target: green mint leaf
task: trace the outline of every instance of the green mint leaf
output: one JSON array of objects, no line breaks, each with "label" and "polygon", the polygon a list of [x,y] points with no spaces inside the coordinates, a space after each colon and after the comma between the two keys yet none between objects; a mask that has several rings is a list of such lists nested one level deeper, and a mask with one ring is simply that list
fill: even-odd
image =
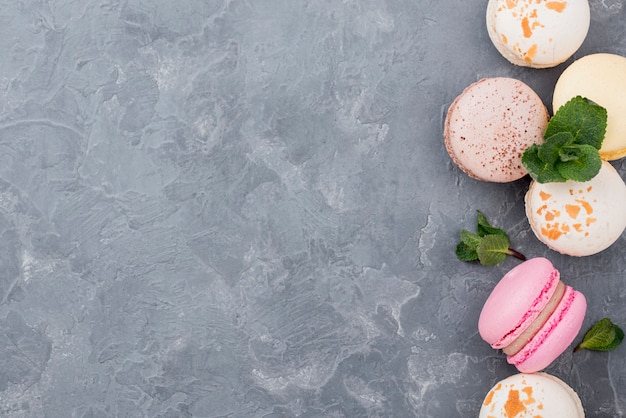
[{"label": "green mint leaf", "polygon": [[455,253],[456,253],[458,259],[462,261],[471,261],[478,260],[478,256],[476,250],[482,238],[479,235],[466,230],[462,230],[460,234],[461,242],[457,245]]},{"label": "green mint leaf", "polygon": [[509,252],[509,240],[506,236],[500,235],[493,234],[484,236],[476,250],[481,264],[486,266],[498,264],[504,260]]},{"label": "green mint leaf", "polygon": [[477,234],[464,229],[460,233],[461,240],[457,245],[455,251],[457,258],[461,261],[474,261],[478,260],[482,265],[493,265],[502,262],[508,254],[522,260],[526,260],[525,256],[509,247],[509,238],[505,231],[490,224],[485,216],[481,211],[477,211]]},{"label": "green mint leaf", "polygon": [[606,131],[607,113],[605,109],[588,99],[580,96],[576,96],[559,108],[549,122],[544,136],[546,139],[555,134],[561,132],[569,132],[574,138],[576,143],[590,145],[599,150],[602,144]]},{"label": "green mint leaf", "polygon": [[562,159],[563,149],[574,144],[574,138],[572,134],[568,132],[560,132],[551,136],[545,143],[538,147],[538,157],[543,162],[550,165],[555,164],[558,160]]},{"label": "green mint leaf", "polygon": [[481,238],[479,235],[466,230],[462,230],[460,234],[461,240],[467,247],[475,251],[481,240]]},{"label": "green mint leaf", "polygon": [[557,182],[564,182],[567,180],[558,171],[554,165],[554,163],[547,163],[541,160],[539,153],[540,147],[536,144],[534,144],[525,150],[522,155],[522,163],[529,173],[531,177],[540,183]]},{"label": "green mint leaf", "polygon": [[584,349],[598,351],[609,351],[614,349],[621,344],[624,338],[624,332],[620,327],[616,325],[608,318],[603,318],[591,327],[591,328],[585,335],[582,342],[574,349],[575,352]]},{"label": "green mint leaf", "polygon": [[570,146],[565,146],[558,150],[558,159],[562,162],[576,161],[581,159],[581,147],[591,147],[593,151],[594,148],[588,145],[568,145]]},{"label": "green mint leaf", "polygon": [[533,179],[540,183],[555,182],[563,182],[567,180],[581,181],[587,181],[593,178],[599,171],[602,163],[598,151],[602,144],[606,130],[606,109],[581,96],[577,96],[561,106],[550,120],[544,135],[546,141],[542,144],[535,144],[526,149],[522,156],[522,163]]},{"label": "green mint leaf", "polygon": [[482,237],[491,234],[500,235],[504,236],[508,239],[507,235],[505,231],[499,228],[491,226],[487,220],[485,216],[481,211],[477,211],[477,227],[478,235]]},{"label": "green mint leaf", "polygon": [[624,338],[624,332],[621,328],[616,325],[614,325],[615,331],[615,338],[611,344],[606,347],[605,346],[605,351],[610,351],[618,347],[622,342]]},{"label": "green mint leaf", "polygon": [[478,260],[478,255],[475,248],[472,248],[463,242],[458,243],[456,248],[455,253],[457,257],[460,261],[473,261]]},{"label": "green mint leaf", "polygon": [[575,146],[568,146],[563,152],[567,158],[561,158],[561,161],[556,163],[556,167],[559,174],[565,178],[580,182],[590,181],[598,173],[602,165],[602,161],[596,149],[590,145],[579,145]]}]

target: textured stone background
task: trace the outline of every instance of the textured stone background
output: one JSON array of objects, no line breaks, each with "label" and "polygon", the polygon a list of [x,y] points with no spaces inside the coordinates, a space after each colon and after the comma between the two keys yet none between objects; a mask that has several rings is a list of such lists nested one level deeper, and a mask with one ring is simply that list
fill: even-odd
[{"label": "textured stone background", "polygon": [[[465,86],[483,77],[512,76],[532,86],[549,106],[552,88],[564,65],[546,71],[512,67],[490,44],[484,23],[486,1],[376,0],[23,0],[0,1],[0,417],[475,417],[485,394],[495,381],[515,372],[502,355],[480,340],[476,327],[478,312],[494,284],[516,261],[489,268],[456,261],[453,252],[460,228],[473,228],[477,208],[510,233],[514,246],[529,256],[548,256],[561,271],[565,281],[585,293],[590,305],[584,328],[606,315],[626,327],[625,237],[600,255],[579,259],[556,255],[533,238],[522,211],[528,179],[503,185],[474,182],[453,166],[442,145],[442,124],[448,105]],[[566,380],[579,392],[589,417],[626,416],[626,345],[611,353],[565,353],[548,371]],[[577,57],[596,51],[626,55],[626,13],[623,0],[592,0],[592,29]],[[626,161],[614,164],[625,175]]]}]

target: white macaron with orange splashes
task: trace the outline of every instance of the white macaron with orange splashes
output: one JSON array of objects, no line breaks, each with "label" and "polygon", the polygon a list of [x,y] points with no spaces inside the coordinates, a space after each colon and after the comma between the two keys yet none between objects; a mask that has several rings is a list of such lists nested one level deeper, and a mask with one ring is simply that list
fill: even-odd
[{"label": "white macaron with orange splashes", "polygon": [[532,182],[525,198],[526,214],[532,230],[538,239],[557,252],[574,256],[587,256],[601,252],[618,240],[626,227],[626,185],[619,174],[609,162],[604,161],[598,174],[589,181],[583,182],[572,181],[547,183]]},{"label": "white macaron with orange splashes", "polygon": [[488,32],[491,40],[496,48],[507,60],[516,65],[537,68],[544,68],[553,67],[565,61],[577,51],[585,39],[590,25],[590,8],[587,0],[490,0],[487,7],[486,19]]},{"label": "white macaron with orange splashes", "polygon": [[564,381],[554,376],[544,373],[527,374],[521,373],[510,376],[498,382],[489,392],[484,400],[478,418],[534,418],[538,417],[549,418],[584,418],[585,414],[583,406],[577,393]]}]

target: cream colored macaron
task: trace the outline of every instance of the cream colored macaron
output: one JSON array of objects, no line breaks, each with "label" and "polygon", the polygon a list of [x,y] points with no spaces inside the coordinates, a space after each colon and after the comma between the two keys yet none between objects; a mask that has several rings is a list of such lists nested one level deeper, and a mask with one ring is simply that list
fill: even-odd
[{"label": "cream colored macaron", "polygon": [[577,60],[565,69],[556,83],[553,96],[553,111],[555,112],[564,104],[572,98],[579,95],[585,97],[606,108],[607,112],[607,131],[600,152],[601,157],[606,160],[614,160],[626,156],[626,58],[615,54],[599,53],[586,56]]},{"label": "cream colored macaron", "polygon": [[585,418],[585,413],[580,398],[574,390],[562,380],[554,376],[544,373],[523,374],[519,373],[508,377],[498,382],[490,391],[485,398],[479,414],[479,418],[534,418],[538,417],[549,418]]},{"label": "cream colored macaron", "polygon": [[594,178],[586,182],[578,182],[572,181],[549,183],[532,182],[525,198],[526,214],[532,230],[538,239],[557,252],[574,256],[586,256],[595,254],[606,249],[619,239],[626,226],[626,186],[620,175],[609,162],[603,161],[600,171]]},{"label": "cream colored macaron", "polygon": [[489,0],[486,17],[488,33],[495,47],[507,60],[516,65],[537,68],[544,68],[553,67],[565,61],[577,51],[585,39],[590,25],[590,8],[587,0]]}]

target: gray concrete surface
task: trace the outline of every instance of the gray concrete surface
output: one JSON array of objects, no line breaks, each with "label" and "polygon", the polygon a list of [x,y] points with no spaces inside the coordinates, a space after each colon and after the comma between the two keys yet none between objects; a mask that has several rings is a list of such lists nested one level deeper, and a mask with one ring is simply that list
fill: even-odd
[{"label": "gray concrete surface", "polygon": [[[590,306],[584,328],[606,315],[626,327],[625,237],[602,254],[579,259],[558,255],[538,242],[527,225],[522,206],[528,178],[504,185],[482,183],[469,179],[452,164],[442,145],[442,124],[448,105],[465,86],[483,77],[513,76],[532,86],[549,107],[554,82],[569,62],[550,70],[534,70],[511,66],[490,44],[484,23],[486,1],[332,0],[49,0],[1,1],[0,14],[0,417],[265,417],[475,417],[485,394],[496,381],[516,371],[479,337],[476,325],[482,304],[501,274],[518,263],[513,258],[494,268],[459,262],[453,252],[461,228],[473,229],[477,208],[510,233],[514,246],[528,256],[548,256],[561,271],[564,280],[586,294]],[[576,388],[590,417],[626,416],[626,345],[610,353],[566,352],[548,370]],[[591,32],[576,57],[597,51],[626,55],[626,13],[623,0],[592,0]],[[626,162],[614,162],[624,176]]]}]

